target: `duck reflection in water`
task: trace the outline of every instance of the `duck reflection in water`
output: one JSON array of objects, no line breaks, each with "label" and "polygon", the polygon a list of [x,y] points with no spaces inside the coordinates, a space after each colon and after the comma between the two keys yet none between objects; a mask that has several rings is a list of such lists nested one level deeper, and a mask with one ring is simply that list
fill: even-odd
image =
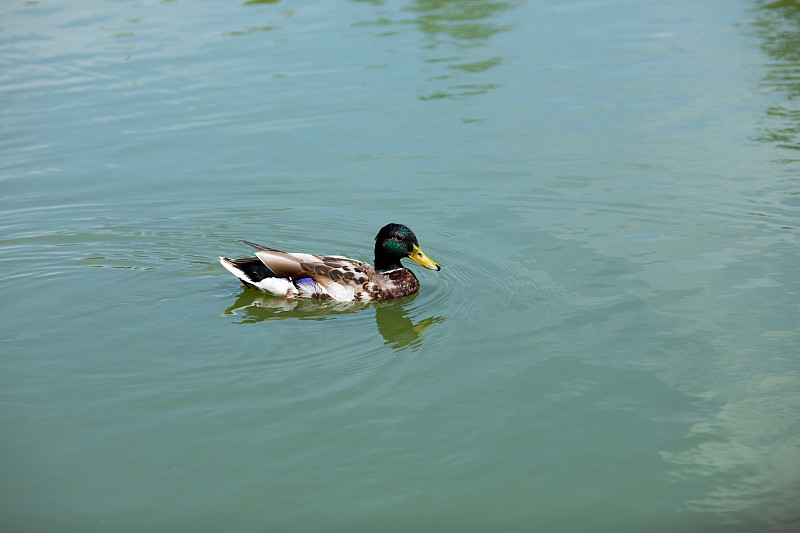
[{"label": "duck reflection in water", "polygon": [[242,317],[239,323],[252,323],[273,320],[289,319],[310,320],[331,320],[340,315],[367,312],[374,308],[377,328],[385,343],[396,349],[419,346],[423,339],[423,332],[434,324],[445,321],[443,316],[430,316],[417,321],[411,304],[418,297],[418,293],[396,300],[356,304],[348,302],[320,302],[312,300],[282,298],[245,288],[238,296],[235,302],[225,309],[223,316],[237,315]]}]

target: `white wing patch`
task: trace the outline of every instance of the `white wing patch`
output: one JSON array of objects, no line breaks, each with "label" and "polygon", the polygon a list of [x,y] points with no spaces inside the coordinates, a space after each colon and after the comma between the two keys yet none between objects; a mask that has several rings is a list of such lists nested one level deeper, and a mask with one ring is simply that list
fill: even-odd
[{"label": "white wing patch", "polygon": [[268,277],[253,285],[264,291],[278,296],[287,297],[291,297],[298,293],[297,291],[292,283],[288,280],[284,278]]},{"label": "white wing patch", "polygon": [[343,285],[336,282],[329,282],[325,288],[327,294],[337,301],[347,302],[356,300],[354,287]]}]

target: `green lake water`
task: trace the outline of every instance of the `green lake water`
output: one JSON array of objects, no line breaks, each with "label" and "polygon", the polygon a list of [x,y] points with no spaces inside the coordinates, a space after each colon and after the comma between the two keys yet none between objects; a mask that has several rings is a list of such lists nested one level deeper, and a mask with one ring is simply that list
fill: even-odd
[{"label": "green lake water", "polygon": [[[800,5],[796,0],[673,2],[607,0],[191,1],[12,1],[0,4],[0,532],[403,532],[414,531],[657,532],[796,532],[800,528]],[[250,255],[240,238],[291,251],[344,255],[371,262],[374,235],[388,221],[409,225],[441,273],[416,267],[422,290],[413,297],[369,305],[285,300],[244,288],[216,259]]]}]

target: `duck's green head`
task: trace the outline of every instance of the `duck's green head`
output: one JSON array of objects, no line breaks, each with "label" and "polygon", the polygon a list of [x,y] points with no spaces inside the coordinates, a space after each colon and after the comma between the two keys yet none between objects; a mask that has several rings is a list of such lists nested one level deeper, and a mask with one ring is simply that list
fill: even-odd
[{"label": "duck's green head", "polygon": [[399,260],[407,256],[426,268],[439,271],[442,267],[426,256],[421,249],[414,233],[406,225],[392,223],[383,227],[376,236],[375,253],[375,268],[379,271],[385,271],[403,267]]}]

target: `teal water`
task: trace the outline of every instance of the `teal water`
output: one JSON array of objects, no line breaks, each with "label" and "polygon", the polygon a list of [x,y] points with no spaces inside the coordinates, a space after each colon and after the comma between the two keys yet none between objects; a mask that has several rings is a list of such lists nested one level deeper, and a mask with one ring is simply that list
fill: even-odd
[{"label": "teal water", "polygon": [[[800,4],[793,2],[462,1],[187,2],[41,0],[0,5],[0,473],[0,530],[12,532],[170,531],[321,531],[788,532],[800,530],[800,104]],[[241,238],[292,251],[341,254],[369,261],[377,229],[395,220],[413,228],[428,256],[445,266],[440,273],[415,268],[422,291],[407,299],[363,306],[287,301],[245,289],[217,263],[217,256],[247,256]]]}]

